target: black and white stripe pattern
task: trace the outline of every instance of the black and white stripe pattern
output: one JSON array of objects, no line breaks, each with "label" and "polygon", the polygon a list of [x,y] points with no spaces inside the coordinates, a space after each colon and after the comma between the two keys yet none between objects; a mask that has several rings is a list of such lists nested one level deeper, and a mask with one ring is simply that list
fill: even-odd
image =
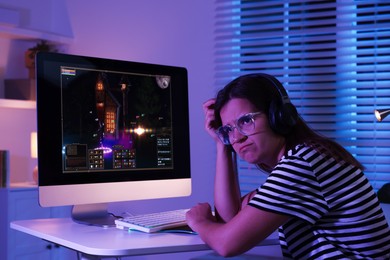
[{"label": "black and white stripe pattern", "polygon": [[275,168],[249,204],[260,209],[292,216],[291,220],[281,227],[279,231],[280,241],[283,252],[285,258],[298,259],[327,259],[331,258],[342,259],[390,259],[390,230],[377,198],[367,179],[360,169],[346,163],[337,163],[332,157],[324,155],[309,147],[301,145],[287,153]]}]

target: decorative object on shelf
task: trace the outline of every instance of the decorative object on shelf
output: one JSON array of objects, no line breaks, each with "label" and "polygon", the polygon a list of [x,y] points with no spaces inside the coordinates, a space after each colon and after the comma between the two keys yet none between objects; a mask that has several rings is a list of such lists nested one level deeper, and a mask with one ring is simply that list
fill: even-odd
[{"label": "decorative object on shelf", "polygon": [[[30,138],[30,142],[31,146],[30,148],[31,158],[36,159],[38,158],[37,145],[37,132],[31,132]],[[38,183],[38,166],[36,165],[33,170],[33,180],[37,185]]]},{"label": "decorative object on shelf", "polygon": [[5,98],[7,99],[28,100],[36,100],[36,94],[35,79],[5,79],[4,82],[5,87],[4,92]]},{"label": "decorative object on shelf", "polygon": [[374,113],[378,121],[382,121],[385,118],[390,114],[390,108],[387,109],[375,110]]},{"label": "decorative object on shelf", "polygon": [[36,100],[36,92],[35,69],[35,57],[37,52],[56,52],[58,51],[55,45],[51,44],[45,40],[41,40],[34,46],[28,49],[25,53],[25,65],[29,71],[29,75],[28,79],[23,78],[21,79],[4,79],[4,94],[5,98],[9,99],[28,100]]},{"label": "decorative object on shelf", "polygon": [[9,151],[7,150],[0,150],[0,188],[9,186],[9,165],[10,167],[9,158]]},{"label": "decorative object on shelf", "polygon": [[29,72],[29,78],[34,80],[35,76],[35,56],[37,52],[57,52],[56,46],[49,44],[46,40],[42,40],[39,42],[34,46],[28,49],[25,53],[25,66],[28,68]]}]

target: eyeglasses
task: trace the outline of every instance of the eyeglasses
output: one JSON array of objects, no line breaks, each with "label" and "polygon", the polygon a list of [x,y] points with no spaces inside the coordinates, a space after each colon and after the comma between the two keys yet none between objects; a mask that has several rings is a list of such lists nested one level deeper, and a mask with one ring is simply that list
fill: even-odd
[{"label": "eyeglasses", "polygon": [[235,122],[233,126],[229,125],[222,126],[217,129],[216,133],[223,144],[227,145],[231,145],[235,140],[234,139],[234,129],[237,129],[239,133],[245,136],[252,134],[255,128],[255,116],[256,116],[262,113],[263,112],[255,112],[251,113],[247,113],[235,120]]}]

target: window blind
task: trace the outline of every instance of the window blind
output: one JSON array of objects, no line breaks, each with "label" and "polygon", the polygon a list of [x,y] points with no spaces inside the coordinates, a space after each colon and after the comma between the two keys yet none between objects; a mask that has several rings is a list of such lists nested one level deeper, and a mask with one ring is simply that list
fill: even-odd
[{"label": "window blind", "polygon": [[[248,73],[263,72],[276,76],[286,88],[291,99],[306,122],[315,130],[335,140],[352,153],[366,168],[365,172],[374,188],[378,190],[384,183],[390,182],[390,117],[381,122],[377,122],[373,113],[374,109],[390,108],[390,1],[377,0],[285,1],[257,1],[245,0],[237,1],[216,0],[215,57],[215,76],[216,88],[219,89],[235,77]],[[258,172],[256,168],[238,159],[238,165],[243,194],[259,186],[266,176]]]}]

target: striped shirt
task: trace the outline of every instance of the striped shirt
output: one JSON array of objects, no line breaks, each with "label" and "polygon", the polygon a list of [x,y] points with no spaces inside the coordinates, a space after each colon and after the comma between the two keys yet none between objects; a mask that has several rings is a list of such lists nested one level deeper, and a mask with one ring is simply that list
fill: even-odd
[{"label": "striped shirt", "polygon": [[307,146],[300,145],[289,151],[281,160],[269,176],[266,181],[259,189],[249,205],[264,210],[291,216],[290,220],[279,228],[279,237],[283,254],[286,259],[390,259],[390,232],[388,224],[372,187],[360,169],[346,163],[337,163],[333,158],[320,153]]}]

